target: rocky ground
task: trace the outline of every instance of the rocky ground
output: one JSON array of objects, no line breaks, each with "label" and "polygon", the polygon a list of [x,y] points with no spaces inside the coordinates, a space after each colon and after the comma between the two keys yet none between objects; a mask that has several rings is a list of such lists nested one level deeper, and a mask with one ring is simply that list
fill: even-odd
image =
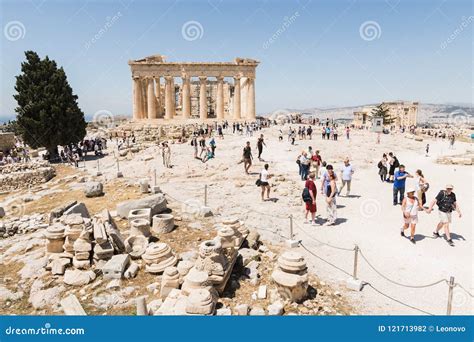
[{"label": "rocky ground", "polygon": [[[263,156],[265,162],[255,159],[251,175],[245,175],[240,159],[243,145],[249,139],[254,150],[257,136],[249,137],[227,134],[224,140],[217,140],[216,158],[206,163],[193,159],[190,143],[171,144],[173,168],[164,168],[156,142],[144,140],[129,150],[117,152],[114,143],[109,144],[108,155],[99,161],[89,160],[78,169],[67,166],[56,166],[56,177],[44,184],[25,190],[1,194],[0,201],[8,214],[2,219],[4,225],[14,216],[25,216],[14,234],[0,241],[1,269],[0,297],[3,313],[59,314],[58,298],[71,293],[75,294],[88,314],[131,314],[135,312],[134,299],[143,295],[155,306],[159,305],[160,277],[140,271],[135,279],[123,279],[119,288],[107,288],[108,282],[99,277],[81,289],[62,283],[62,276],[53,276],[45,269],[43,226],[47,214],[70,199],[85,203],[92,216],[105,208],[113,211],[118,202],[144,197],[139,190],[139,182],[146,178],[153,186],[156,173],[157,184],[166,195],[177,225],[175,231],[159,237],[179,253],[186,253],[214,235],[214,220],[228,216],[236,216],[249,228],[259,232],[263,245],[250,249],[255,256],[248,264],[236,265],[226,288],[218,303],[218,314],[238,313],[246,303],[257,314],[279,300],[269,275],[274,267],[276,256],[286,249],[283,243],[289,236],[290,228],[289,216],[293,214],[294,234],[312,252],[348,272],[352,272],[353,252],[332,249],[328,244],[351,249],[357,243],[372,262],[392,279],[409,284],[425,283],[452,275],[469,290],[472,286],[472,272],[466,267],[472,256],[472,234],[470,230],[472,197],[468,187],[462,187],[463,180],[471,182],[469,165],[440,165],[435,162],[440,157],[468,153],[469,145],[458,143],[454,151],[447,151],[447,142],[406,138],[402,135],[383,135],[381,145],[376,145],[374,133],[354,131],[349,141],[342,138],[337,142],[323,140],[316,134],[312,141],[297,141],[296,145],[277,141],[279,127],[262,130],[267,143]],[[422,167],[433,189],[429,201],[447,181],[452,182],[464,209],[464,217],[453,224],[457,237],[455,250],[443,242],[430,239],[431,229],[436,223],[436,215],[420,214],[417,245],[413,246],[399,237],[399,208],[392,208],[390,186],[378,183],[376,165],[382,153],[393,151],[412,173]],[[353,293],[344,287],[346,275],[303,249],[297,249],[306,256],[310,272],[310,284],[307,300],[300,304],[284,304],[284,312],[290,314],[419,314],[419,312],[392,301],[369,288]],[[309,146],[320,150],[324,160],[337,165],[348,155],[355,168],[352,196],[338,198],[340,220],[334,228],[320,226],[325,220],[325,207],[322,197],[318,198],[318,226],[303,225],[301,194],[302,184],[298,178],[295,160],[299,153]],[[447,290],[442,286],[428,289],[422,293],[397,287],[379,277],[362,261],[358,270],[364,279],[388,294],[418,307],[438,313],[444,312],[445,302],[437,299],[446,297]],[[272,191],[270,201],[261,202],[259,190],[254,183],[264,162],[270,163]],[[456,287],[455,312],[469,313],[472,301]],[[91,180],[103,183],[103,197],[85,197],[84,188]],[[196,219],[195,214],[206,203],[215,216]],[[129,223],[116,217],[117,226],[126,235]],[[260,300],[257,295],[261,285],[267,285],[267,297]],[[431,146],[430,157],[424,157],[424,147],[428,141]],[[123,176],[117,179],[117,158]],[[254,271],[259,273],[258,281],[248,276]],[[445,258],[436,263],[439,250]],[[96,176],[98,169],[103,175]]]},{"label": "rocky ground", "polygon": [[[87,314],[132,315],[136,313],[135,298],[145,296],[150,308],[157,310],[162,301],[160,297],[160,285],[161,277],[144,272],[143,267],[134,278],[121,280],[119,285],[100,276],[85,286],[73,286],[65,284],[62,275],[53,275],[46,268],[48,262],[44,234],[48,226],[49,214],[62,204],[72,201],[84,202],[91,216],[106,208],[114,210],[117,203],[146,196],[140,193],[138,184],[132,180],[124,178],[106,180],[102,177],[95,177],[83,171],[62,165],[56,167],[57,176],[52,180],[32,189],[2,195],[7,215],[0,222],[7,229],[4,238],[0,240],[1,267],[0,272],[0,314],[63,314],[59,300],[73,293],[78,298]],[[217,305],[217,314],[236,314],[244,309],[253,314],[271,313],[273,302],[281,302],[270,277],[277,257],[282,250],[282,245],[251,241],[252,248],[243,248],[240,253],[245,256],[236,263],[226,288]],[[175,228],[171,233],[160,235],[159,240],[168,244],[176,253],[184,258],[196,253],[200,243],[215,236],[215,217],[198,218],[188,212],[181,202],[169,199],[168,211],[175,215]],[[307,299],[301,304],[284,303],[281,309],[273,310],[273,314],[349,314],[355,311],[341,293],[312,275]],[[86,197],[84,189],[88,183],[99,179],[104,182],[104,196]],[[115,222],[125,238],[129,230],[128,220],[115,217]],[[257,292],[264,285],[269,290],[265,298],[257,298]]]}]

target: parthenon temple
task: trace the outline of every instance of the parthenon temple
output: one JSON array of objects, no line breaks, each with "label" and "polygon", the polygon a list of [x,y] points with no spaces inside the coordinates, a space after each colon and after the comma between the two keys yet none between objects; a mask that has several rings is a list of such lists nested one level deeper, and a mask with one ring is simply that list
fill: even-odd
[{"label": "parthenon temple", "polygon": [[234,62],[166,62],[163,55],[154,55],[141,59],[128,61],[131,68],[133,83],[133,120],[149,119],[182,120],[194,119],[207,120],[207,119],[236,121],[243,120],[252,121],[256,118],[255,97],[255,83],[256,71],[259,61],[251,59],[235,58]]}]

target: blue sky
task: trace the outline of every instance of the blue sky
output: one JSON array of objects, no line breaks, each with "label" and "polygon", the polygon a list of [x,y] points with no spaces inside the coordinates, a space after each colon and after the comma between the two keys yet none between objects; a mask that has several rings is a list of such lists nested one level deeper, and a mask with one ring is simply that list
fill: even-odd
[{"label": "blue sky", "polygon": [[[132,114],[131,77],[127,61],[158,53],[163,54],[171,61],[230,61],[237,57],[253,58],[262,61],[257,70],[256,89],[257,113],[264,113],[279,109],[358,105],[400,99],[434,103],[458,102],[472,103],[472,80],[473,14],[471,1],[386,0],[280,1],[222,1],[218,0],[188,1],[81,1],[17,0],[1,2],[1,88],[0,121],[14,117],[15,102],[13,98],[15,78],[19,73],[25,50],[35,50],[43,58],[46,54],[64,67],[73,90],[79,97],[79,105],[89,119],[99,110],[108,110],[115,114]],[[198,37],[182,35],[182,27],[190,21],[197,22]]]}]

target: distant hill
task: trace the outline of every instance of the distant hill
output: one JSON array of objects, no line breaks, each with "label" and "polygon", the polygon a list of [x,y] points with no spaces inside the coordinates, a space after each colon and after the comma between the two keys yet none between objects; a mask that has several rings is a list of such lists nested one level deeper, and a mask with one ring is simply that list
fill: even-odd
[{"label": "distant hill", "polygon": [[[466,104],[438,104],[420,103],[418,111],[418,123],[432,123],[449,120],[449,118],[460,115],[469,118],[469,122],[474,122],[474,109],[472,105]],[[321,119],[330,118],[339,119],[352,120],[353,116],[353,112],[358,111],[365,107],[379,105],[377,104],[364,104],[366,105],[333,108],[315,108],[293,109],[287,108],[283,111],[294,112],[299,112],[304,115],[311,116]],[[271,113],[266,114],[270,115]]]}]

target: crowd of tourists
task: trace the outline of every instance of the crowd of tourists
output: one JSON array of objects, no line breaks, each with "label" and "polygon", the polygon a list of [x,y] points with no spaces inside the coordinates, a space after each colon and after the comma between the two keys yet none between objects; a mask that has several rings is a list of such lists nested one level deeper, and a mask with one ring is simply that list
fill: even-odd
[{"label": "crowd of tourists", "polygon": [[[384,153],[378,164],[378,174],[382,183],[391,184],[393,205],[401,208],[402,223],[400,231],[400,235],[408,238],[411,243],[416,244],[415,236],[418,219],[418,212],[423,211],[428,214],[432,212],[434,205],[438,207],[439,222],[433,232],[433,238],[440,238],[440,231],[443,230],[448,244],[454,246],[450,231],[450,225],[452,218],[452,212],[456,211],[461,218],[461,213],[451,184],[446,185],[445,189],[438,192],[435,198],[429,204],[427,198],[429,184],[422,170],[418,169],[412,174],[406,170],[405,165],[401,164],[394,152]],[[326,206],[326,216],[325,225],[337,225],[337,197],[342,196],[351,197],[351,186],[355,169],[347,156],[340,165],[332,165],[323,160],[320,151],[309,147],[301,152],[296,159],[298,167],[299,177],[304,183],[302,198],[305,204],[305,223],[316,225],[316,213],[318,212],[316,202],[318,195],[323,196]],[[269,180],[272,176],[268,164],[264,164],[256,183],[261,189],[261,201],[269,201],[271,188]],[[293,144],[297,133],[300,140],[305,139],[311,139],[312,130],[311,125],[309,134],[307,125],[297,128],[289,128],[288,140]],[[253,156],[249,140],[244,147],[242,156],[245,172],[249,175],[249,169],[252,164]],[[331,139],[338,140],[330,126],[323,126],[324,134],[323,139]],[[257,143],[260,161],[264,145]],[[283,133],[280,128],[278,136],[279,141],[283,141]],[[407,179],[414,178],[410,186],[406,187]],[[351,130],[347,129],[346,134],[348,140]],[[429,151],[429,144],[425,149],[426,156]],[[406,230],[410,231],[409,236],[405,235]],[[325,133],[329,127],[329,136]],[[263,142],[263,134],[259,140]]]}]

